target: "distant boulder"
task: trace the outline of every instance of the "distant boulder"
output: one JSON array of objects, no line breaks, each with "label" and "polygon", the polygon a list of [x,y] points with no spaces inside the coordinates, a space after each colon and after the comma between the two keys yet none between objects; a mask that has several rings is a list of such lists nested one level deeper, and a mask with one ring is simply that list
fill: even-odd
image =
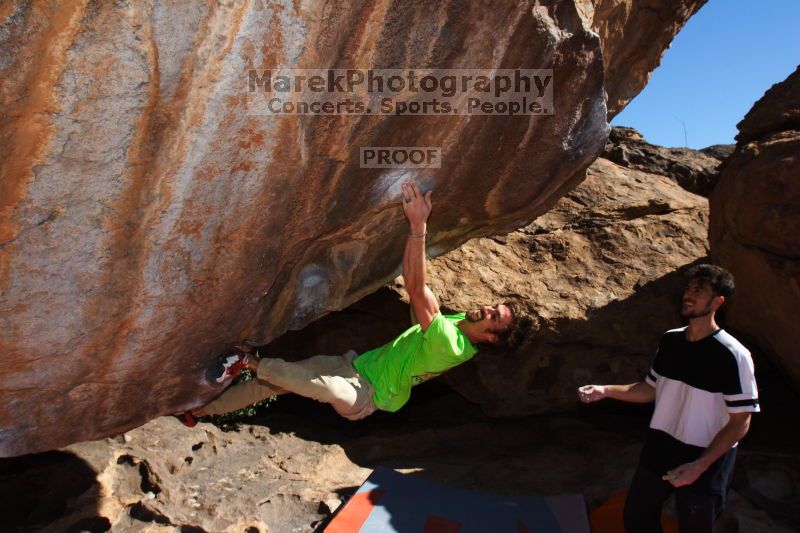
[{"label": "distant boulder", "polygon": [[669,177],[690,192],[708,197],[715,185],[720,164],[733,150],[733,145],[715,145],[702,150],[695,150],[687,148],[668,148],[647,143],[639,132],[632,128],[624,127],[613,127],[602,157],[604,157],[622,166]]}]

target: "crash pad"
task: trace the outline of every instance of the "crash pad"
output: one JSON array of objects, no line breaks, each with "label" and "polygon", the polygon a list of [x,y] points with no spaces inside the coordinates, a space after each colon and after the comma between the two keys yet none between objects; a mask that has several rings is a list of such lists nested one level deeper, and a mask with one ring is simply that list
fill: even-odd
[{"label": "crash pad", "polygon": [[461,489],[385,468],[376,468],[358,490],[337,513],[324,531],[328,533],[484,533],[488,531],[499,533],[589,533],[589,522],[584,497],[577,494],[550,496],[502,496],[484,492]]}]

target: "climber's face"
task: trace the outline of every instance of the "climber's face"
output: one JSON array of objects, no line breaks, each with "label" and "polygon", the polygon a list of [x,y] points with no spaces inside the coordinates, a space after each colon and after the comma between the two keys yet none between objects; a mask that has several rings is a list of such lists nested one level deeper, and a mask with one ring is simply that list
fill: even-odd
[{"label": "climber's face", "polygon": [[494,343],[498,341],[497,333],[502,333],[513,325],[513,314],[510,308],[504,304],[498,304],[491,306],[485,306],[469,311],[465,313],[467,331],[471,338],[481,337],[477,342],[485,342]]}]

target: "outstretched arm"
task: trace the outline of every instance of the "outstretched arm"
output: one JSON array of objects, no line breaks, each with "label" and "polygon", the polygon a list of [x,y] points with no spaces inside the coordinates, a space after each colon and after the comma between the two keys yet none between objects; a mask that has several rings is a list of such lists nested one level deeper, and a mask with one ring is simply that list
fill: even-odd
[{"label": "outstretched arm", "polygon": [[652,386],[645,382],[638,382],[633,384],[621,385],[586,385],[578,389],[580,400],[585,403],[591,403],[605,398],[609,398],[634,403],[647,403],[655,401],[655,390]]},{"label": "outstretched arm", "polygon": [[432,207],[430,190],[424,197],[415,181],[411,180],[402,184],[404,211],[409,223],[410,231],[406,239],[402,268],[405,286],[409,296],[412,312],[418,321],[423,331],[426,331],[439,310],[439,306],[435,297],[426,284],[426,263],[425,238],[427,227],[427,220]]}]

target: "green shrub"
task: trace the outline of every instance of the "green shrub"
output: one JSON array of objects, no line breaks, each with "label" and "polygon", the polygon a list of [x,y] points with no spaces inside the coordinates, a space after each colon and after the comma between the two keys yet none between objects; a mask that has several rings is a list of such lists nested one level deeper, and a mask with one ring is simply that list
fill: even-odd
[{"label": "green shrub", "polygon": [[[272,396],[256,403],[238,410],[219,415],[209,415],[201,419],[202,421],[209,422],[224,429],[227,426],[240,422],[257,415],[263,414],[266,410],[269,404],[277,400],[277,396]],[[234,381],[232,385],[250,380],[255,379],[255,375],[249,370],[243,370]]]}]

